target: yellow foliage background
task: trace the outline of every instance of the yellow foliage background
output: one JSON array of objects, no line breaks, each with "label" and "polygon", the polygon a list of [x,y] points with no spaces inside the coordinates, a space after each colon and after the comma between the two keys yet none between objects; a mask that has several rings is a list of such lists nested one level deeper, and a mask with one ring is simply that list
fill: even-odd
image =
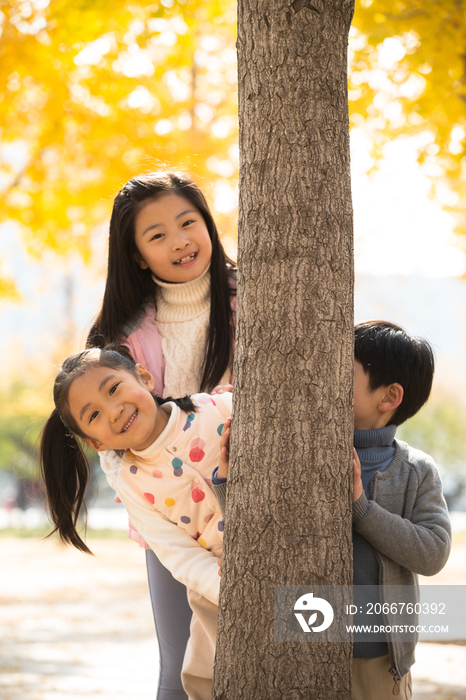
[{"label": "yellow foliage background", "polygon": [[[184,168],[191,171],[210,195],[222,233],[235,239],[236,213],[233,203],[238,181],[236,61],[235,54],[236,8],[232,0],[140,0],[136,3],[128,0],[0,0],[0,221],[19,221],[30,253],[40,256],[47,247],[63,253],[78,248],[85,260],[90,257],[89,234],[96,225],[108,219],[113,194],[133,175],[160,167]],[[352,126],[364,124],[371,134],[375,160],[387,140],[427,130],[431,139],[420,151],[420,158],[434,185],[445,178],[457,194],[452,207],[459,214],[458,229],[464,231],[466,106],[466,5],[462,0],[358,0],[350,40],[349,54],[350,66],[349,95]],[[14,283],[5,279],[0,286],[0,296],[14,295]],[[400,59],[388,65],[384,57],[389,52]]]},{"label": "yellow foliage background", "polygon": [[[192,172],[202,185],[216,180],[213,196],[227,186],[234,191],[237,179],[237,121],[235,35],[235,8],[231,3],[218,0],[155,3],[146,1],[102,0],[97,3],[86,0],[39,0],[0,3],[3,19],[0,53],[0,118],[1,128],[0,183],[0,220],[12,219],[21,223],[29,251],[40,256],[46,247],[62,252],[78,248],[86,260],[89,254],[89,234],[94,226],[108,218],[113,194],[133,175],[160,167],[183,168]],[[234,220],[223,216],[222,230],[233,235]]]}]

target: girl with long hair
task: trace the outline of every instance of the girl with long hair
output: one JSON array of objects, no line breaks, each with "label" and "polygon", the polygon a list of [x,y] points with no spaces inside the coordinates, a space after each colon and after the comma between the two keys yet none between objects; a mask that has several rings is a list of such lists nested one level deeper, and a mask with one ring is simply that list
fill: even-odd
[{"label": "girl with long hair", "polygon": [[[164,397],[179,397],[202,391],[210,391],[217,385],[231,383],[233,360],[236,305],[236,266],[224,252],[215,223],[204,195],[196,183],[184,173],[161,171],[132,178],[116,196],[110,223],[108,271],[102,307],[88,338],[88,345],[101,347],[115,342],[126,346],[134,360],[147,369],[154,378],[155,393]],[[146,558],[152,606],[160,651],[160,673],[157,700],[187,700],[181,684],[181,667],[189,634],[191,611],[187,602],[186,587],[174,578],[151,549],[147,549]],[[109,479],[119,464],[119,457],[111,451],[101,454],[101,464]],[[139,536],[133,528],[130,535],[138,541]]]}]

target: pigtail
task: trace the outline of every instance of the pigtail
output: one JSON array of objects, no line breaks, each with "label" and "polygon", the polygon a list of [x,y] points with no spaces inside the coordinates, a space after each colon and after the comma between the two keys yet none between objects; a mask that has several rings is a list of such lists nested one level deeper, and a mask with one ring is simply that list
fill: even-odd
[{"label": "pigtail", "polygon": [[197,408],[190,397],[188,396],[181,398],[174,399],[173,397],[162,398],[158,396],[154,396],[157,406],[161,406],[166,403],[171,402],[175,403],[180,409],[187,413],[196,412]]},{"label": "pigtail", "polygon": [[86,553],[93,554],[78,534],[76,527],[81,508],[85,510],[84,495],[90,476],[90,468],[81,446],[77,439],[62,421],[56,408],[44,426],[40,444],[40,472],[45,487],[49,516],[54,527],[49,536],[57,531],[62,541],[73,546]]}]

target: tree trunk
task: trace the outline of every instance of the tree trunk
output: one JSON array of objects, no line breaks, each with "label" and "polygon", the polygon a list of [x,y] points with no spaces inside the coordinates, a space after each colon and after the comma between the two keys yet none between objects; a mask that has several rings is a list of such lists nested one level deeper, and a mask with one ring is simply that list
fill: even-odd
[{"label": "tree trunk", "polygon": [[274,585],[352,584],[351,528],[351,498],[353,323],[353,258],[347,84],[347,39],[354,6],[353,0],[240,0],[238,34],[240,149],[239,293],[233,424],[218,639],[213,696],[219,700],[351,699],[351,644],[274,643]]}]

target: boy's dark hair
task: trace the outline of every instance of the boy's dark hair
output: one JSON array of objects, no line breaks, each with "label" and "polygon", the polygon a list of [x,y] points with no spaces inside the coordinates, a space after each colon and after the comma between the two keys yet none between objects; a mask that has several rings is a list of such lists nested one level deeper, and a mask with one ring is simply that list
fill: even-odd
[{"label": "boy's dark hair", "polygon": [[369,377],[369,387],[372,392],[381,386],[387,386],[393,383],[399,383],[404,391],[402,402],[395,412],[390,422],[398,426],[417,413],[427,400],[430,394],[434,375],[434,357],[432,348],[427,340],[412,336],[399,326],[387,321],[374,320],[360,323],[355,326],[355,360],[359,362]]},{"label": "boy's dark hair", "polygon": [[155,301],[156,286],[150,269],[141,269],[135,259],[137,252],[134,231],[135,217],[147,203],[165,194],[176,194],[185,198],[199,210],[205,222],[212,244],[212,251],[210,271],[211,279],[211,302],[209,328],[200,391],[211,391],[220,381],[231,361],[231,342],[234,331],[230,299],[236,288],[229,283],[229,276],[235,276],[236,264],[226,256],[213,218],[206,200],[199,186],[183,172],[161,171],[135,177],[125,184],[115,197],[110,223],[107,278],[102,307],[87,339],[87,347],[101,347],[121,341],[125,327],[141,314],[144,305]]},{"label": "boy's dark hair", "polygon": [[[72,545],[84,552],[92,553],[79,535],[76,528],[81,509],[85,509],[84,496],[90,476],[89,465],[81,444],[77,439],[86,437],[73,420],[68,402],[69,389],[73,381],[93,367],[100,366],[116,369],[123,369],[137,376],[136,365],[126,349],[113,346],[104,348],[91,348],[68,357],[63,363],[54,383],[53,395],[55,406],[42,431],[39,452],[40,475],[43,481],[50,518],[54,527],[50,535],[57,531],[64,542]],[[174,401],[184,412],[195,412],[196,408],[188,396]],[[163,399],[154,396],[155,402],[159,405],[174,399],[169,398]]]}]

